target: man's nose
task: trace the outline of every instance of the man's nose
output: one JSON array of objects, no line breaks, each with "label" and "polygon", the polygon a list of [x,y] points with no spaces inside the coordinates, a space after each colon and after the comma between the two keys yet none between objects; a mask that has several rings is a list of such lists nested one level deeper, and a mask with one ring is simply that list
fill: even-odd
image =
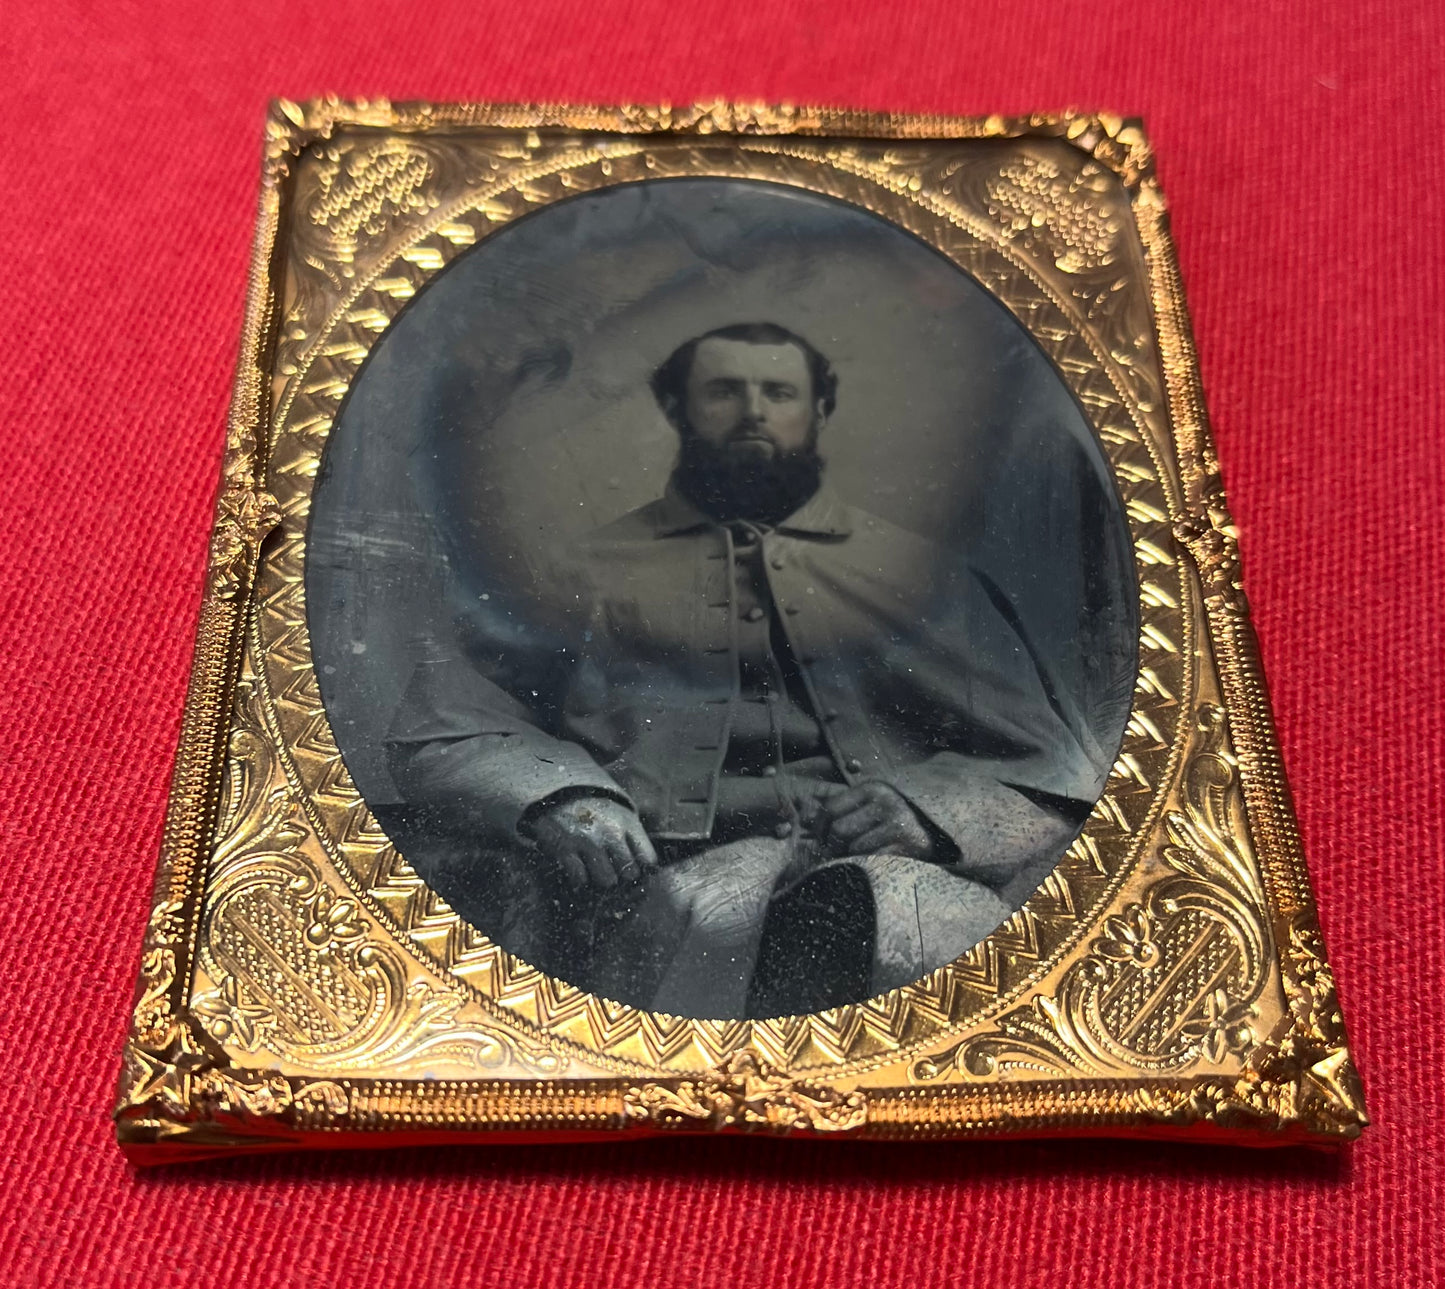
[{"label": "man's nose", "polygon": [[761,388],[750,385],[745,388],[743,403],[743,414],[745,421],[756,422],[762,420],[765,413],[765,406]]}]

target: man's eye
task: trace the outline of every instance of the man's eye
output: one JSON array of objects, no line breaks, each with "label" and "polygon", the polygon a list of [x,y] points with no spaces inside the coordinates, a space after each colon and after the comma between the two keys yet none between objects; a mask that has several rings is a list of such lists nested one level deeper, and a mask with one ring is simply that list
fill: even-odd
[{"label": "man's eye", "polygon": [[764,388],[765,396],[772,401],[778,402],[791,401],[797,398],[797,389],[790,385],[769,385]]},{"label": "man's eye", "polygon": [[736,397],[737,391],[734,387],[727,385],[713,385],[706,388],[704,396],[713,401],[721,401]]}]

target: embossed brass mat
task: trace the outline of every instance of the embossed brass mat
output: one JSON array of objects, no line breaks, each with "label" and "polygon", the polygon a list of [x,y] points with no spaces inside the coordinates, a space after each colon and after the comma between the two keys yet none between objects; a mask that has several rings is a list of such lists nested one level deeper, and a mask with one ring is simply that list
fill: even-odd
[{"label": "embossed brass mat", "polygon": [[[278,103],[268,123],[263,186],[244,335],[192,679],[116,1117],[120,1144],[142,1164],[247,1150],[547,1135],[725,1129],[895,1138],[1016,1133],[1148,1134],[1271,1143],[1354,1138],[1365,1121],[1276,748],[1228,514],[1209,437],[1163,196],[1138,122],[1084,115],[954,120],[716,104],[680,110]],[[762,179],[828,196],[878,214],[940,250],[1007,307],[1054,363],[1103,443],[1129,523],[1139,595],[1138,679],[1122,751],[1081,836],[1026,905],[965,956],[911,985],[854,1005],[782,1020],[694,1021],[612,1004],[535,970],[465,925],[396,852],[347,775],[321,699],[308,632],[303,573],[308,505],[331,423],[363,359],[407,302],[455,257],[522,215],[568,196],[655,177]]]}]

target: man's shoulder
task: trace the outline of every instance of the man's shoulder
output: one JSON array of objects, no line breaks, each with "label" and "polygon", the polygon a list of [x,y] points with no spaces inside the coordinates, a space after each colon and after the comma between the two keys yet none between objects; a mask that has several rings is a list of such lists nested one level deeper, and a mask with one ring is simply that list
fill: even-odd
[{"label": "man's shoulder", "polygon": [[849,504],[839,506],[839,513],[846,518],[847,536],[843,541],[824,543],[828,553],[822,555],[879,575],[905,577],[910,582],[935,571],[948,560],[946,551],[937,541],[861,507]]},{"label": "man's shoulder", "polygon": [[841,508],[847,516],[852,534],[866,542],[878,542],[904,550],[923,552],[938,550],[939,543],[913,529],[902,526],[877,514],[857,506],[844,503]]},{"label": "man's shoulder", "polygon": [[976,568],[959,542],[924,534],[859,506],[846,506],[848,530],[846,538],[802,542],[797,550],[804,564],[854,597],[861,596],[881,610],[902,610],[935,620],[965,616],[977,624],[997,616]]},{"label": "man's shoulder", "polygon": [[579,551],[588,552],[653,540],[667,524],[668,498],[658,498],[592,530],[573,543]]},{"label": "man's shoulder", "polygon": [[664,542],[658,539],[669,532],[670,512],[663,499],[643,505],[560,546],[552,551],[553,578],[557,585],[576,589],[576,584],[610,592],[620,586],[636,587],[637,582],[686,563],[686,552],[694,549],[684,536]]}]

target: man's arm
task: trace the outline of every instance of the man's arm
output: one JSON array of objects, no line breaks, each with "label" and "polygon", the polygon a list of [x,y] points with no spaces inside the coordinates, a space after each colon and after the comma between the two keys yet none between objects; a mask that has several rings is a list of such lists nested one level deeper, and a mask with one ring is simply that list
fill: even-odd
[{"label": "man's arm", "polygon": [[1026,882],[1027,890],[1036,885],[1077,831],[1091,804],[1081,799],[1053,797],[1032,793],[1001,778],[1008,766],[985,770],[956,754],[940,753],[926,762],[905,768],[894,780],[893,791],[947,843],[930,856],[999,891],[1012,890],[1019,880],[1036,873],[1037,880]]},{"label": "man's arm", "polygon": [[572,886],[605,889],[635,880],[657,865],[657,856],[629,798],[579,745],[546,734],[523,704],[461,658],[420,663],[400,707],[387,744],[393,775],[409,804],[426,807],[453,829],[511,843],[525,841],[557,865]]},{"label": "man's arm", "polygon": [[455,827],[476,831],[497,839],[518,839],[523,818],[549,799],[588,793],[633,807],[627,795],[581,746],[548,734],[519,700],[456,653],[417,665],[386,740],[391,772],[408,803],[437,811]]},{"label": "man's arm", "polygon": [[1110,762],[1068,694],[1060,692],[1001,593],[986,579],[971,573],[961,594],[950,597],[950,611],[929,622],[889,669],[898,702],[917,713],[935,753],[894,769],[887,783],[955,854],[934,856],[1007,895],[1024,895],[1035,886],[1075,834],[1104,785]]},{"label": "man's arm", "polygon": [[[804,828],[838,855],[894,853],[944,865],[997,890],[1007,887],[1022,874],[1032,872],[1041,861],[1050,861],[1077,827],[1077,820],[1051,803],[1032,801],[995,780],[981,777],[965,788],[962,775],[950,775],[948,806],[938,815],[967,814],[967,823],[956,824],[952,835],[893,784],[877,779],[823,791],[799,803]],[[969,849],[965,851],[954,838],[961,837]]]}]

